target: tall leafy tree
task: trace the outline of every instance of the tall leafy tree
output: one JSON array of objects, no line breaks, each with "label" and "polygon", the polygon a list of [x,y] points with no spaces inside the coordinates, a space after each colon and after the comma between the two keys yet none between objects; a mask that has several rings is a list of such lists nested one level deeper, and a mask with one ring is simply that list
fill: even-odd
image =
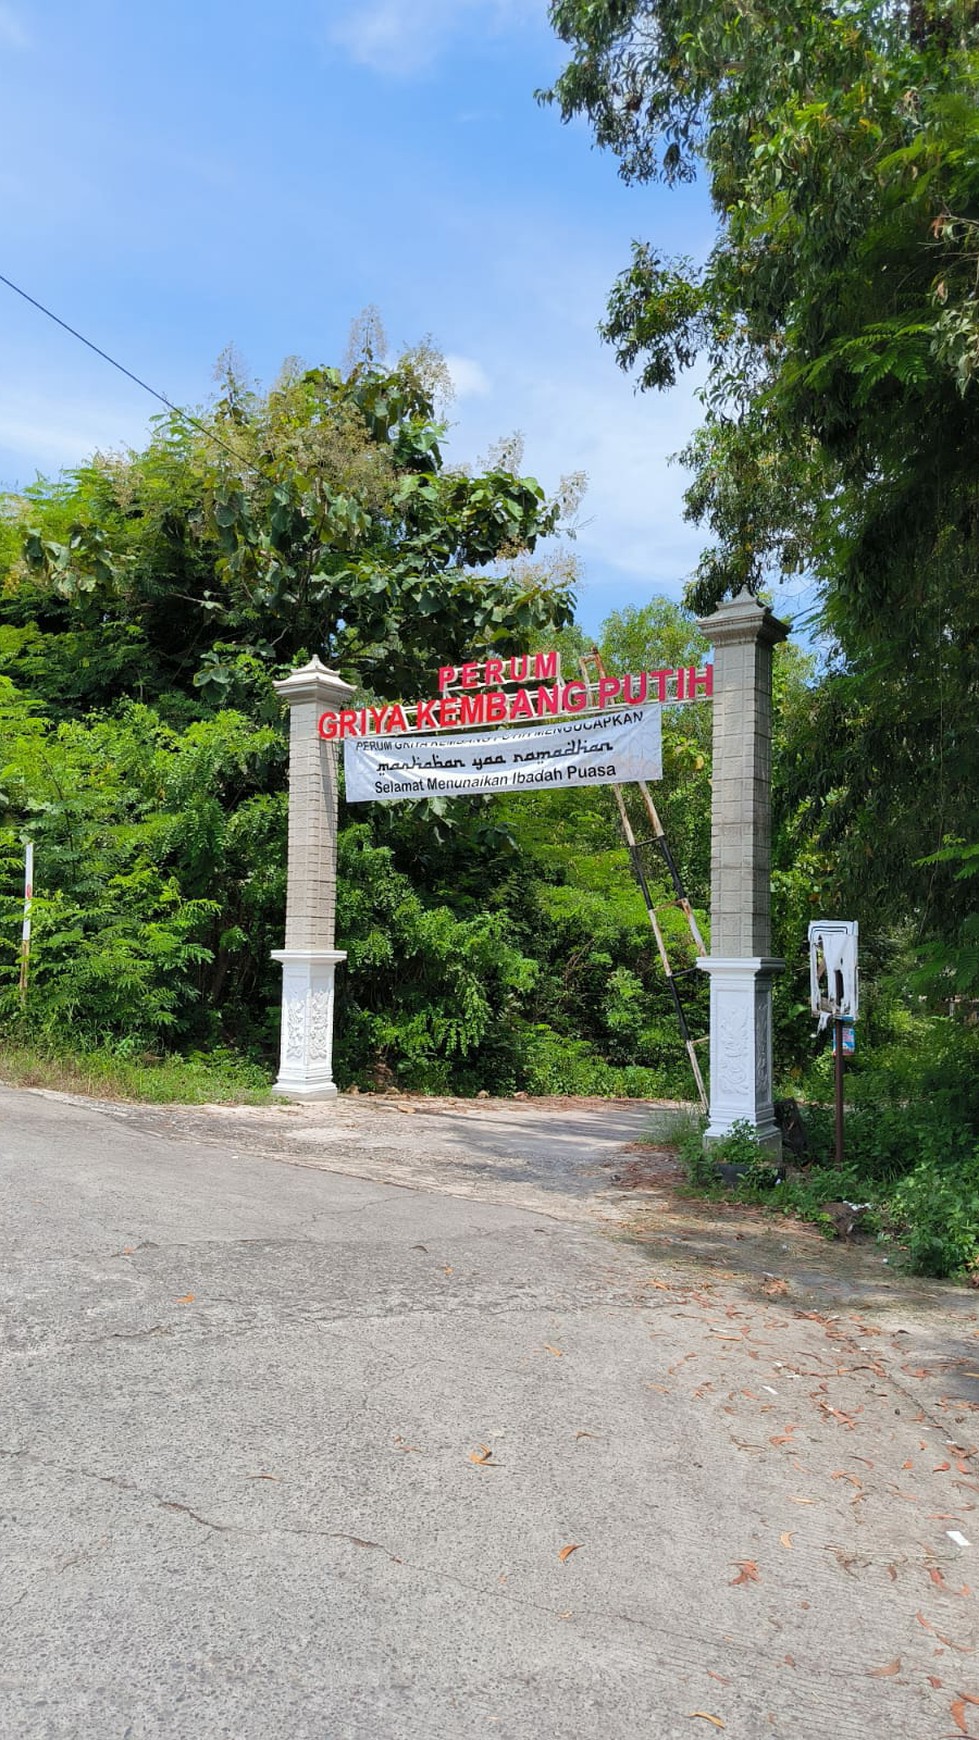
[{"label": "tall leafy tree", "polygon": [[313,651],[364,688],[389,697],[427,693],[436,668],[470,649],[519,651],[572,618],[571,583],[525,560],[540,538],[557,530],[568,502],[562,494],[549,501],[537,481],[498,465],[480,473],[448,467],[440,449],[445,429],[436,412],[440,360],[424,347],[389,364],[371,348],[346,371],[288,365],[271,391],[260,395],[228,368],[219,399],[193,420],[167,416],[144,453],[97,457],[74,475],[7,504],[6,541],[10,556],[0,602],[0,634],[10,676],[23,673],[58,711],[112,703],[124,694],[160,699],[184,716],[198,704],[253,698],[265,674]]},{"label": "tall leafy tree", "polygon": [[797,732],[783,762],[785,803],[802,812],[822,892],[895,918],[905,910],[921,932],[950,935],[967,913],[969,881],[954,878],[949,863],[919,864],[951,837],[975,838],[979,747],[973,727],[979,688],[979,423],[976,370],[979,365],[979,27],[973,6],[957,0],[913,0],[906,9],[870,0],[845,5],[687,0],[554,0],[551,19],[572,55],[550,95],[565,118],[584,114],[629,181],[706,179],[717,216],[717,240],[703,264],[667,257],[650,241],[640,242],[611,295],[603,331],[644,389],[669,388],[697,358],[706,359],[705,423],[685,456],[693,471],[687,509],[713,536],[688,593],[695,608],[708,609],[725,593],[792,571],[812,574],[837,651],[831,675],[797,710]]}]

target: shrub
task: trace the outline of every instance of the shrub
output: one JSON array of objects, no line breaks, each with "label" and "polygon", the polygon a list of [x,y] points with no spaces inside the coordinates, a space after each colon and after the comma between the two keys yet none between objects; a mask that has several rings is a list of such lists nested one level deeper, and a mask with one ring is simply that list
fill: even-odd
[{"label": "shrub", "polygon": [[975,1264],[979,1256],[979,1147],[975,1147],[966,1165],[941,1169],[928,1159],[923,1161],[891,1192],[889,1207],[897,1234],[907,1249],[909,1266],[913,1272],[934,1277],[946,1277]]}]

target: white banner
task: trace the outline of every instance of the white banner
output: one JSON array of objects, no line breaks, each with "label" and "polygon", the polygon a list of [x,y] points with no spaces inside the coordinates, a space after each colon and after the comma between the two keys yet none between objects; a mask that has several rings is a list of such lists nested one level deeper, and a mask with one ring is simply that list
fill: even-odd
[{"label": "white banner", "polygon": [[448,796],[563,789],[570,786],[624,783],[662,778],[661,708],[656,706],[612,711],[520,730],[507,729],[483,734],[344,738],[344,764],[348,802],[389,802]]}]

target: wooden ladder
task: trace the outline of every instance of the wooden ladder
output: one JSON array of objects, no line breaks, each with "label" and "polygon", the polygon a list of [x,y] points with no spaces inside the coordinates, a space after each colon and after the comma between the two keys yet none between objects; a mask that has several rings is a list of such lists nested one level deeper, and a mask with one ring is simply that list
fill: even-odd
[{"label": "wooden ladder", "polygon": [[[700,972],[696,966],[673,969],[658,913],[669,908],[682,911],[697,955],[706,958],[707,952],[691,903],[646,781],[636,781],[652,830],[651,839],[637,840],[629,816],[621,784],[612,785],[622,830],[636,880],[641,891],[703,1111],[708,1111],[708,1100],[697,1052],[709,1036],[692,1037],[677,981]],[[658,906],[653,899],[641,854],[643,848],[655,845],[663,858],[674,892],[673,900]],[[600,653],[594,648],[578,660],[583,680],[591,692],[593,676],[603,677],[607,674]]]}]

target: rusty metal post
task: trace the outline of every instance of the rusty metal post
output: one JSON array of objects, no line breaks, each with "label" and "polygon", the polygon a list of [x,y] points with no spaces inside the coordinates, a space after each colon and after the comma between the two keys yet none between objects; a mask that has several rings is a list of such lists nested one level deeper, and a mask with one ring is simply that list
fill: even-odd
[{"label": "rusty metal post", "polygon": [[843,1005],[844,988],[842,971],[837,970],[835,974],[834,998],[836,1010],[834,1021],[835,1049],[834,1069],[835,1092],[835,1162],[837,1169],[842,1169],[844,1150],[844,1064],[843,1045],[845,1024],[840,1014]]}]

